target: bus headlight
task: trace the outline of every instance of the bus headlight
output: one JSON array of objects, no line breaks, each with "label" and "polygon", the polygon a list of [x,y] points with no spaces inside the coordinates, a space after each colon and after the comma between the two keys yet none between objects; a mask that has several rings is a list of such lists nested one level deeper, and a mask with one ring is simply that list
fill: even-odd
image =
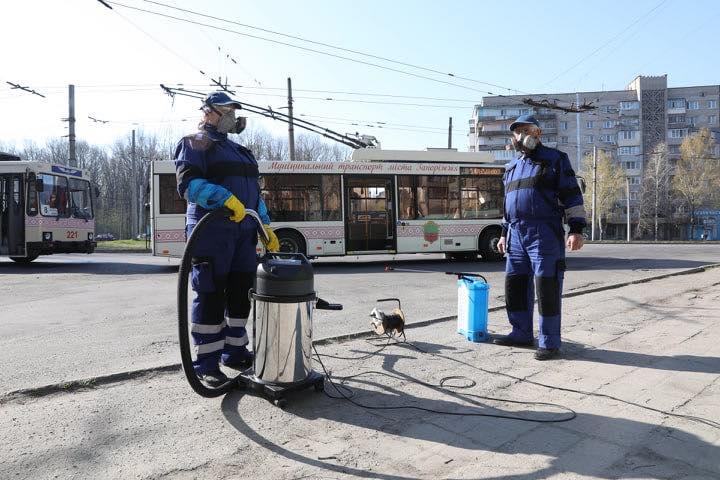
[{"label": "bus headlight", "polygon": [[45,241],[49,242],[53,240],[53,236],[52,232],[44,232],[43,231],[42,236],[43,241]]},{"label": "bus headlight", "polygon": [[93,232],[89,232],[87,235],[87,237],[88,241],[92,241],[94,239],[94,235]]}]

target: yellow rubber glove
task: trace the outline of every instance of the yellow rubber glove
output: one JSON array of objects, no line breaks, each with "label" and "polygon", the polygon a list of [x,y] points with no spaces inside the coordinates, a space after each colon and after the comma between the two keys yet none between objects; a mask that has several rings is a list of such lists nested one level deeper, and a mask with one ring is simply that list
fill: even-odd
[{"label": "yellow rubber glove", "polygon": [[233,213],[233,215],[229,217],[231,221],[236,222],[240,222],[245,218],[246,214],[245,208],[242,202],[240,202],[238,198],[232,195],[225,201],[224,206],[231,210]]},{"label": "yellow rubber glove", "polygon": [[264,229],[269,239],[268,243],[263,242],[267,250],[271,252],[278,252],[280,247],[278,238],[277,236],[269,225],[263,225],[263,229]]}]

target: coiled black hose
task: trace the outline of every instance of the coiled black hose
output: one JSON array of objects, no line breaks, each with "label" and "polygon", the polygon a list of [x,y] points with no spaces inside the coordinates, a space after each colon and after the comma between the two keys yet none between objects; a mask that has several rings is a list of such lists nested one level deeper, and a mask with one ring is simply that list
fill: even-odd
[{"label": "coiled black hose", "polygon": [[[198,240],[202,235],[203,230],[211,223],[223,217],[227,217],[232,213],[223,207],[210,212],[197,223],[187,241],[178,273],[177,302],[178,336],[183,370],[188,382],[193,390],[199,395],[207,398],[211,398],[223,395],[236,388],[242,374],[240,374],[217,387],[210,387],[204,384],[198,377],[192,364],[192,359],[188,325],[188,285],[189,277],[192,267],[191,262],[193,249]],[[255,219],[258,224],[258,233],[268,240],[256,211],[246,210],[246,214]]]}]

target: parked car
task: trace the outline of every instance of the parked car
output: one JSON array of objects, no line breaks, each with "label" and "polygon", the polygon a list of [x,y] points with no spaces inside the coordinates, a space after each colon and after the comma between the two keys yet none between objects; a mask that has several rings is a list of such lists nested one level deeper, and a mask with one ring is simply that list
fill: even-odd
[{"label": "parked car", "polygon": [[110,241],[115,240],[115,236],[110,233],[104,233],[102,234],[98,234],[95,236],[95,240],[98,241]]}]

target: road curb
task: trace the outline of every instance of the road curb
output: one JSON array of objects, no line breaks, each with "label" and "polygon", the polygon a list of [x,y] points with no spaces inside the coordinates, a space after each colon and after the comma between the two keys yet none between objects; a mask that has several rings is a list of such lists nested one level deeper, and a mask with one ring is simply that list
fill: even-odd
[{"label": "road curb", "polygon": [[[0,405],[18,400],[43,397],[55,394],[79,391],[96,387],[154,375],[180,371],[181,363],[174,363],[160,366],[103,375],[78,380],[74,380],[30,388],[15,390],[0,395]],[[580,290],[563,294],[562,298],[568,298],[641,284],[677,276],[693,274],[720,267],[720,263],[715,263],[676,272],[669,273],[608,285]],[[314,345],[319,346],[342,343],[366,337],[372,338],[376,336],[367,330],[322,338],[314,341]],[[456,315],[450,315],[406,324],[406,329],[419,328],[456,319]],[[499,305],[488,309],[489,313],[505,309],[505,305]]]}]

